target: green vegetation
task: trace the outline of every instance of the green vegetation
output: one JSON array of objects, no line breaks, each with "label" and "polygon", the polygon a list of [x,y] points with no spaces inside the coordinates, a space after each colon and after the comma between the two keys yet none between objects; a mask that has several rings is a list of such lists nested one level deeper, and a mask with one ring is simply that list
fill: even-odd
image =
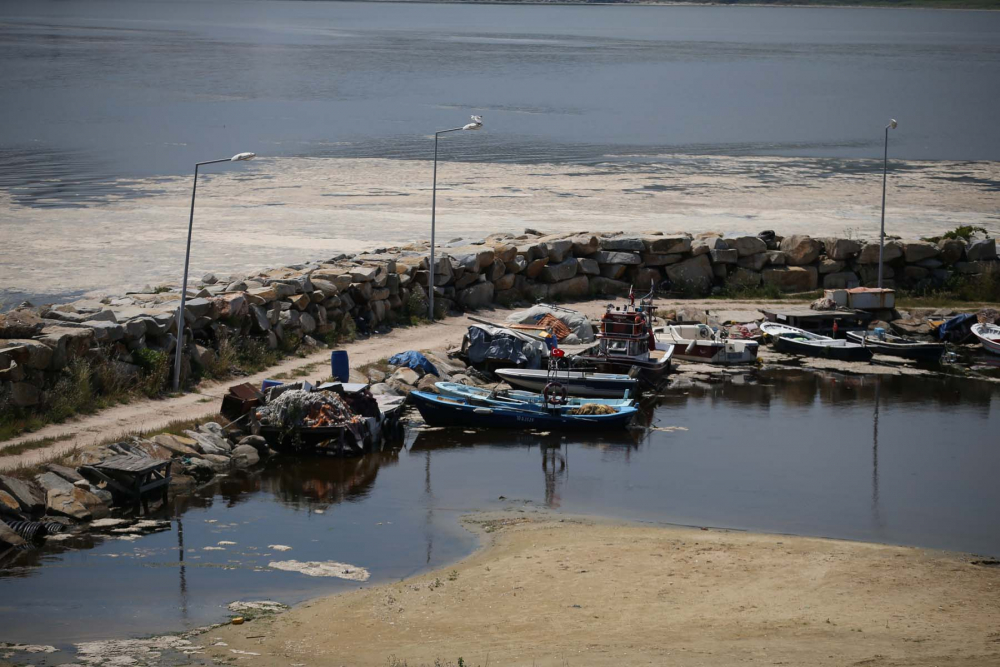
[{"label": "green vegetation", "polygon": [[1000,269],[989,267],[981,273],[972,275],[953,275],[940,289],[900,292],[897,297],[897,307],[955,307],[959,308],[968,307],[972,304],[1000,304]]},{"label": "green vegetation", "polygon": [[973,233],[980,232],[989,238],[988,230],[982,227],[969,225],[959,227],[940,236],[930,237],[926,237],[921,240],[936,243],[943,239],[962,239],[969,242]]}]

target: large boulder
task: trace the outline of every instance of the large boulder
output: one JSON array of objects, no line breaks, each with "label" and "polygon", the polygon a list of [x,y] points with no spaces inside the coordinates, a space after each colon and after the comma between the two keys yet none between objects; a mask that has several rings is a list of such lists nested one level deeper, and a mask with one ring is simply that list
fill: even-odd
[{"label": "large boulder", "polygon": [[232,450],[231,462],[234,467],[241,469],[245,469],[256,465],[260,460],[260,456],[256,448],[248,444],[239,445]]},{"label": "large boulder", "polygon": [[606,278],[599,276],[594,276],[589,278],[589,286],[592,295],[624,295],[628,293],[631,286],[627,282]]},{"label": "large boulder", "polygon": [[496,242],[491,245],[494,251],[495,261],[499,260],[501,262],[506,263],[512,261],[517,255],[517,250],[516,246],[506,243],[500,242]]},{"label": "large boulder", "polygon": [[39,341],[32,340],[11,339],[0,342],[0,355],[15,362],[19,365],[30,369],[43,370],[47,369],[52,361],[53,349]]},{"label": "large boulder", "polygon": [[547,243],[549,253],[548,256],[550,263],[558,263],[563,262],[570,253],[573,245],[572,241],[567,239],[561,239],[557,240],[548,240]]},{"label": "large boulder", "polygon": [[457,295],[457,301],[463,308],[472,309],[481,308],[491,304],[493,300],[494,292],[494,287],[492,283],[488,282],[482,282],[460,291]]},{"label": "large boulder", "polygon": [[448,249],[447,253],[457,260],[459,264],[467,270],[478,272],[492,264],[495,258],[495,252],[492,246],[486,245],[474,245]]},{"label": "large boulder", "polygon": [[52,358],[50,364],[51,370],[57,370],[63,368],[76,358],[86,355],[96,341],[94,331],[88,328],[76,328],[57,326],[44,328],[37,339],[52,349]]},{"label": "large boulder", "polygon": [[803,292],[817,289],[818,281],[818,272],[815,267],[807,266],[786,266],[782,267],[765,268],[762,273],[762,278],[764,285],[774,285],[784,292]]},{"label": "large boulder", "polygon": [[527,268],[528,264],[527,260],[522,255],[516,255],[513,259],[505,263],[505,267],[506,271],[516,274],[522,272]]},{"label": "large boulder", "polygon": [[568,280],[576,275],[578,268],[578,260],[572,257],[556,264],[549,264],[543,268],[540,274],[540,279],[545,282],[551,283],[555,283]]},{"label": "large boulder", "polygon": [[590,288],[590,282],[587,276],[582,275],[549,285],[548,298],[553,299],[577,299],[582,298],[588,295]]},{"label": "large boulder", "polygon": [[600,266],[600,275],[603,277],[616,280],[621,278],[626,274],[627,266],[623,264],[605,264]]},{"label": "large boulder", "polygon": [[632,252],[616,251],[610,251],[602,250],[591,255],[591,258],[601,264],[611,264],[636,265],[641,263],[641,256]]},{"label": "large boulder", "polygon": [[517,255],[524,257],[528,264],[540,258],[548,258],[548,249],[547,244],[540,242],[534,242],[521,245],[516,247]]},{"label": "large boulder", "polygon": [[540,274],[549,261],[547,255],[546,257],[535,259],[528,264],[523,273],[528,279],[536,279]]},{"label": "large boulder", "polygon": [[830,259],[840,261],[848,260],[856,256],[861,251],[861,243],[852,239],[830,237],[822,239],[826,255]]},{"label": "large boulder", "polygon": [[25,540],[10,528],[7,524],[0,520],[0,545],[6,545],[15,547],[19,547],[25,545]]},{"label": "large boulder", "polygon": [[216,433],[211,433],[189,430],[184,430],[184,435],[196,442],[196,447],[202,454],[211,454],[228,455],[232,448],[228,441],[223,437]]},{"label": "large boulder", "polygon": [[701,254],[666,268],[667,275],[673,287],[677,289],[688,290],[699,292],[707,292],[711,287],[714,275],[711,263],[706,255]]},{"label": "large boulder", "polygon": [[712,250],[717,250],[728,249],[728,246],[722,238],[718,236],[707,236],[693,240],[691,244],[691,255],[698,256],[705,254],[709,254]]},{"label": "large boulder", "polygon": [[786,264],[792,266],[800,266],[809,264],[816,260],[822,251],[822,245],[819,240],[803,235],[795,235],[782,239],[779,249],[785,254]]},{"label": "large boulder", "polygon": [[646,266],[665,266],[677,263],[684,259],[684,255],[680,254],[643,253],[641,256],[642,263]]},{"label": "large boulder", "polygon": [[938,243],[938,247],[940,251],[940,259],[946,264],[952,264],[962,260],[965,255],[966,249],[966,242],[960,239],[941,239]]},{"label": "large boulder", "polygon": [[108,509],[101,499],[87,490],[71,483],[54,473],[49,472],[37,476],[36,481],[46,492],[46,510],[52,514],[69,517],[76,520],[85,521],[95,518],[100,518],[107,515]]},{"label": "large boulder", "polygon": [[[877,264],[879,260],[879,243],[868,243],[863,248],[857,260],[861,264]],[[901,244],[895,241],[886,241],[884,245],[883,258],[883,263],[889,263],[903,256],[903,248]]]},{"label": "large boulder", "polygon": [[906,263],[916,263],[923,260],[935,258],[940,254],[940,250],[937,245],[926,241],[911,240],[902,242],[904,256]]},{"label": "large boulder", "polygon": [[764,252],[739,258],[737,263],[739,267],[753,271],[759,272],[768,262],[769,256],[767,252]]},{"label": "large boulder", "polygon": [[44,507],[45,502],[44,493],[35,484],[21,479],[0,475],[0,489],[9,493],[19,503],[22,512],[34,516],[40,515]]},{"label": "large boulder", "polygon": [[36,314],[28,310],[16,310],[6,313],[0,313],[0,339],[25,339],[30,338],[40,333],[44,325],[42,319]]},{"label": "large boulder", "polygon": [[974,240],[966,249],[966,254],[968,261],[985,261],[997,259],[996,239]]},{"label": "large boulder", "polygon": [[577,257],[578,269],[577,274],[592,275],[600,275],[600,265],[593,259],[586,257]]},{"label": "large boulder", "polygon": [[638,290],[646,291],[653,287],[658,286],[662,280],[662,276],[659,270],[653,267],[634,267],[630,272],[630,282]]},{"label": "large boulder", "polygon": [[760,286],[762,279],[761,273],[757,271],[747,269],[739,266],[733,273],[729,274],[726,280],[726,286],[731,289],[755,288]]},{"label": "large boulder", "polygon": [[846,264],[844,261],[841,261],[829,259],[822,259],[817,266],[818,271],[821,275],[838,272],[842,271]]},{"label": "large boulder", "polygon": [[645,248],[648,253],[652,253],[664,255],[676,255],[685,254],[691,251],[692,245],[692,238],[685,236],[644,237]]},{"label": "large boulder", "polygon": [[848,289],[860,286],[860,281],[858,277],[854,272],[847,271],[843,272],[829,273],[823,276],[823,289]]},{"label": "large boulder", "polygon": [[719,249],[710,251],[711,262],[714,264],[736,264],[739,258],[737,249]]},{"label": "large boulder", "polygon": [[646,250],[646,246],[641,238],[633,237],[604,237],[600,239],[600,250],[607,251],[638,252],[642,252]]},{"label": "large boulder", "polygon": [[507,273],[493,282],[496,292],[512,289],[516,280],[517,274],[511,273]]},{"label": "large boulder", "polygon": [[196,456],[201,453],[198,449],[198,444],[196,440],[187,437],[171,434],[159,434],[152,438],[154,443],[178,456]]},{"label": "large boulder", "polygon": [[740,258],[746,257],[767,252],[767,246],[765,242],[758,237],[750,236],[744,236],[731,239],[726,239],[725,241],[730,249],[736,250]]},{"label": "large boulder", "polygon": [[596,252],[600,249],[600,240],[596,235],[588,234],[581,234],[572,238],[572,249],[573,255],[578,257],[589,256]]}]

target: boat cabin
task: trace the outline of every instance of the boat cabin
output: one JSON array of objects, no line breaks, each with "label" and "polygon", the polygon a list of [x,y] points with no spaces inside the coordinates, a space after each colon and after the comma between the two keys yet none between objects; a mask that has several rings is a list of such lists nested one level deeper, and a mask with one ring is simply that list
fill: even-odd
[{"label": "boat cabin", "polygon": [[599,342],[599,354],[606,356],[626,356],[644,360],[649,359],[649,353],[657,348],[651,325],[651,313],[641,307],[629,306],[616,308],[609,306],[601,321],[597,335]]}]

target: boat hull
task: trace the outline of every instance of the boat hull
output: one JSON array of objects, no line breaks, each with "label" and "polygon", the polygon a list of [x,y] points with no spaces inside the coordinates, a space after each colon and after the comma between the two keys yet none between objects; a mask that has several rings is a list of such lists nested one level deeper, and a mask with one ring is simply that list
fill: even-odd
[{"label": "boat hull", "polygon": [[971,330],[985,350],[994,354],[1000,355],[1000,327],[993,325],[977,324],[972,326]]},{"label": "boat hull", "polygon": [[538,411],[520,410],[474,405],[464,401],[413,390],[408,397],[427,423],[434,426],[469,426],[473,427],[530,429],[537,428],[578,428],[583,429],[606,428],[625,428],[637,412],[636,408],[628,407],[620,408],[612,415],[571,415]]},{"label": "boat hull", "polygon": [[[803,341],[791,339],[784,336],[775,336],[772,341],[776,350],[787,353],[846,361],[870,362],[874,353],[870,348],[851,343],[838,345],[825,343],[824,341]],[[839,344],[844,341],[834,341]]]},{"label": "boat hull", "polygon": [[[439,394],[443,396],[484,402],[496,405],[516,407],[520,405],[527,409],[546,409],[544,405],[544,399],[541,393],[513,390],[494,393],[486,389],[447,382],[437,382],[435,387]],[[589,397],[584,398],[574,397],[569,397],[563,405],[563,409],[569,409],[576,408],[588,403],[593,404],[605,405],[611,407],[627,407],[635,404],[632,399],[599,398]]]},{"label": "boat hull", "polygon": [[903,358],[921,362],[938,362],[947,347],[943,344],[919,342],[915,341],[907,342],[898,342],[890,340],[884,340],[876,336],[868,335],[852,331],[846,334],[848,340],[855,343],[864,345],[872,350],[876,354],[881,354]]},{"label": "boat hull", "polygon": [[640,384],[638,379],[621,375],[617,378],[600,377],[606,373],[587,373],[579,371],[554,371],[550,373],[544,370],[508,369],[499,369],[495,373],[512,386],[533,392],[541,393],[549,382],[557,382],[565,387],[569,395],[591,397],[622,398],[627,391],[631,397],[639,391]]}]

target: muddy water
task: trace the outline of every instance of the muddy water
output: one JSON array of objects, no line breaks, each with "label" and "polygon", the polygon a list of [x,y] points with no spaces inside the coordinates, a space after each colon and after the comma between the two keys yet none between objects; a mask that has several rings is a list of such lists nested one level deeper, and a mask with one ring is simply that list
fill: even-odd
[{"label": "muddy water", "polygon": [[[225,618],[225,604],[233,600],[270,598],[290,603],[360,585],[356,582],[270,569],[273,561],[336,561],[368,568],[372,582],[393,580],[452,562],[475,549],[475,539],[456,522],[461,513],[478,509],[542,507],[636,519],[888,542],[1000,555],[1000,487],[995,480],[1000,464],[1000,392],[992,385],[964,381],[861,377],[784,371],[659,397],[643,411],[642,428],[629,433],[572,435],[410,429],[403,450],[352,461],[282,459],[252,476],[225,478],[171,509],[172,529],[130,542],[102,537],[79,538],[43,550],[6,555],[0,579],[0,641],[43,642],[68,647],[73,641],[178,630]],[[52,665],[70,661],[54,653]]]}]

